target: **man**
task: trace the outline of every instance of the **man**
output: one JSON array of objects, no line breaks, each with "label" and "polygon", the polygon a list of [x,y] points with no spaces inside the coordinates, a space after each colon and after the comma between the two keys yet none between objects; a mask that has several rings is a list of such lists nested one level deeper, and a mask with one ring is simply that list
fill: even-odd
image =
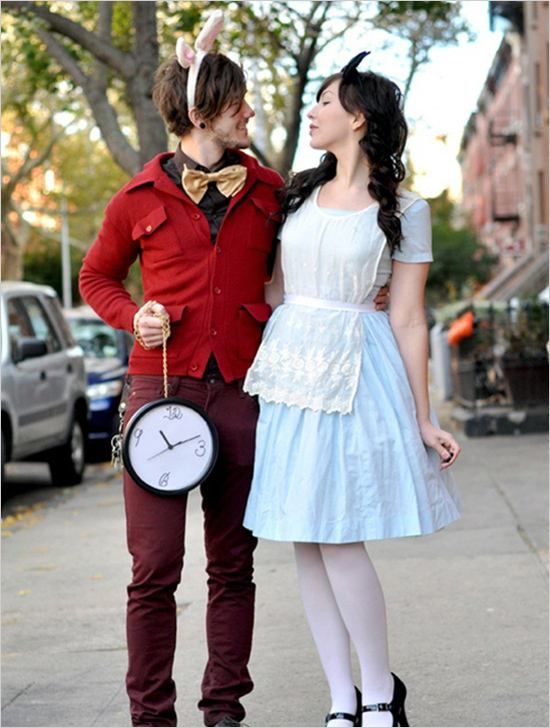
[{"label": "man", "polygon": [[[278,194],[283,178],[240,150],[250,146],[247,125],[255,113],[245,100],[246,86],[242,69],[222,54],[207,52],[190,60],[183,51],[158,69],[152,98],[170,130],[181,139],[175,154],[159,154],[110,201],[100,233],[86,256],[80,275],[80,289],[85,300],[112,326],[135,332],[137,341],[130,356],[126,422],[140,406],[163,395],[162,332],[159,314],[169,315],[171,332],[167,352],[170,396],[180,396],[201,406],[215,423],[219,437],[219,456],[213,473],[201,487],[208,580],[207,629],[208,657],[199,705],[206,726],[238,726],[246,714],[240,700],[253,686],[247,667],[251,648],[254,604],[253,553],[257,540],[241,525],[252,475],[257,402],[242,391],[242,382],[258,348],[263,327],[271,312],[263,297],[277,228]],[[133,559],[133,577],[128,589],[127,634],[129,660],[127,683],[133,725],[176,726],[175,689],[172,673],[176,635],[176,610],[174,594],[180,580],[183,563],[187,496],[161,497],[140,488],[125,471],[124,488],[128,547]],[[139,256],[146,304],[140,310],[123,285],[129,267]],[[210,181],[199,173],[224,171],[225,179]]]}]

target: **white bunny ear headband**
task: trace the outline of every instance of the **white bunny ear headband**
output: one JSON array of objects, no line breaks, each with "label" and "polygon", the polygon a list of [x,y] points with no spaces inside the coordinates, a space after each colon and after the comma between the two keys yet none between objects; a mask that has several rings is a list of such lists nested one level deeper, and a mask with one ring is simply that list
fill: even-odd
[{"label": "white bunny ear headband", "polygon": [[194,50],[181,38],[177,39],[176,50],[176,56],[179,63],[182,67],[189,69],[187,84],[187,93],[188,111],[195,105],[195,95],[197,79],[202,61],[204,57],[210,50],[216,37],[220,31],[223,25],[223,12],[220,10],[215,10],[209,17],[207,21],[197,37]]}]

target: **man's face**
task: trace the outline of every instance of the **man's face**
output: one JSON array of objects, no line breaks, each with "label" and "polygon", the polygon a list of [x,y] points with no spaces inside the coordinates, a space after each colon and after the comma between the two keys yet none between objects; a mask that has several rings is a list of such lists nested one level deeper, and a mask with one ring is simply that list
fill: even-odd
[{"label": "man's face", "polygon": [[250,144],[247,126],[249,120],[255,116],[255,113],[248,103],[243,99],[242,101],[233,103],[214,119],[210,123],[210,132],[221,145],[224,149],[231,148],[247,148]]}]

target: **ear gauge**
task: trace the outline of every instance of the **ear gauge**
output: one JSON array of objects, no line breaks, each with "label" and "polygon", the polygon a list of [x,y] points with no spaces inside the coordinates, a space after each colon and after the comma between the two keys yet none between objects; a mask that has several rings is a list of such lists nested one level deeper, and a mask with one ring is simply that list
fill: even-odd
[{"label": "ear gauge", "polygon": [[200,122],[199,125],[200,129],[204,129],[206,128],[206,124],[204,122]]}]

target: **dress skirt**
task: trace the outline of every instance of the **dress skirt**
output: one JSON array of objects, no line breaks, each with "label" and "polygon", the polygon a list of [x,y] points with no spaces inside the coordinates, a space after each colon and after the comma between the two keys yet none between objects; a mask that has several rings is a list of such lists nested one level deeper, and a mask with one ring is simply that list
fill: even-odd
[{"label": "dress skirt", "polygon": [[440,459],[437,453],[423,444],[416,421],[414,400],[387,312],[366,312],[361,315],[365,333],[362,353],[360,378],[350,414],[330,413],[265,401],[260,395],[260,414],[257,427],[254,475],[243,524],[258,537],[279,541],[326,543],[343,543],[427,534],[437,531],[459,518],[458,499],[450,472],[440,470]]}]

